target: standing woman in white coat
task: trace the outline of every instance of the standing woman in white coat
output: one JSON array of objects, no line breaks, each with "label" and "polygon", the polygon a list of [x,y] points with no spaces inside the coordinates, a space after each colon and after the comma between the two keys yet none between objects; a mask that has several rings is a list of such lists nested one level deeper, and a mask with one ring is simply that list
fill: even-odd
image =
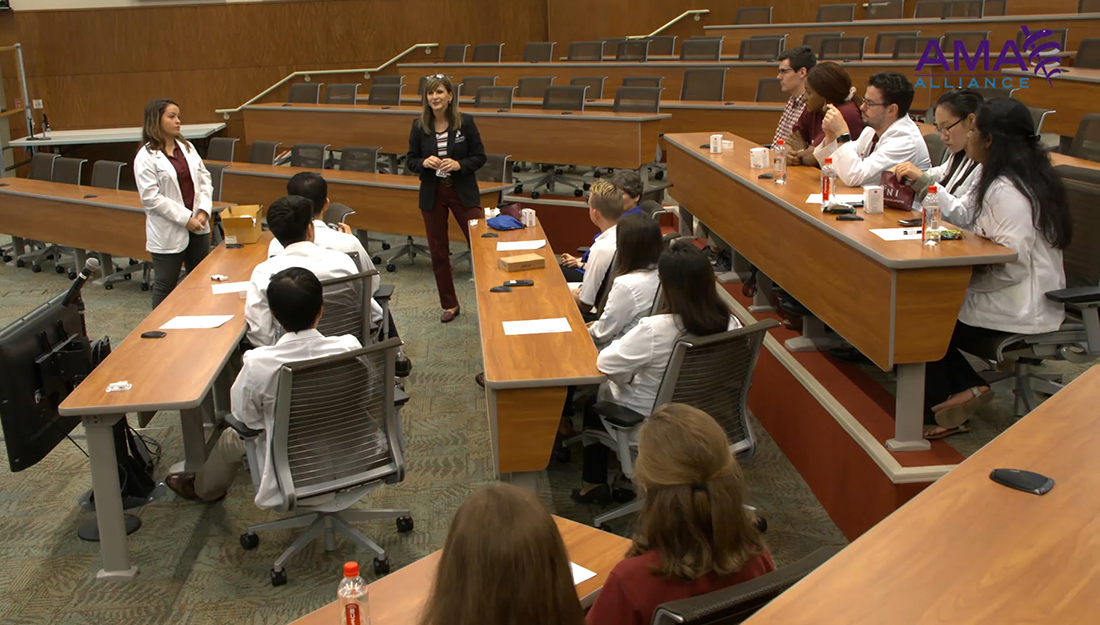
[{"label": "standing woman in white coat", "polygon": [[152,291],[152,305],[155,309],[177,285],[182,266],[191,271],[206,257],[210,244],[210,219],[212,212],[212,178],[194,147],[181,134],[181,118],[178,104],[168,98],[151,101],[145,108],[143,135],[144,144],[135,157],[134,169],[137,186],[146,214],[146,248],[152,255],[155,276]]}]

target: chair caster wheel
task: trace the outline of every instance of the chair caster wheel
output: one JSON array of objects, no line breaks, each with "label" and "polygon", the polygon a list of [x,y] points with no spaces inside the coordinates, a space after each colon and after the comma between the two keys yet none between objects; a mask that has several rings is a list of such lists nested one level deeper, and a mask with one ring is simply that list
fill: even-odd
[{"label": "chair caster wheel", "polygon": [[559,168],[554,170],[555,175],[560,176],[564,175],[564,170]]},{"label": "chair caster wheel", "polygon": [[13,257],[9,255],[4,255],[3,258],[4,262],[11,262],[11,261]]},{"label": "chair caster wheel", "polygon": [[25,261],[17,258],[16,263],[16,267],[17,267],[21,268],[25,266]]},{"label": "chair caster wheel", "polygon": [[388,559],[382,560],[375,558],[373,561],[373,566],[375,574],[380,576],[388,574],[390,571],[390,565]]},{"label": "chair caster wheel", "polygon": [[126,274],[122,277],[126,280],[131,280],[132,278],[132,274]]},{"label": "chair caster wheel", "polygon": [[106,290],[113,290],[113,283],[107,283],[104,285],[105,289]]},{"label": "chair caster wheel", "polygon": [[72,280],[76,279],[78,274],[76,272],[70,271],[68,274],[68,279]]},{"label": "chair caster wheel", "polygon": [[138,261],[134,259],[129,259],[129,264],[130,266],[134,266],[138,264],[139,261]]},{"label": "chair caster wheel", "polygon": [[557,447],[552,451],[551,458],[556,462],[564,464],[571,462],[571,450],[565,447]]},{"label": "chair caster wheel", "polygon": [[383,250],[387,250],[391,249],[391,245],[388,243],[383,242],[381,245],[381,246]]},{"label": "chair caster wheel", "polygon": [[762,533],[766,533],[768,526],[767,520],[762,516],[757,516],[754,520],[754,524],[757,529]]},{"label": "chair caster wheel", "polygon": [[39,265],[32,265],[31,269],[33,273],[39,273],[42,271],[42,267]]},{"label": "chair caster wheel", "polygon": [[574,189],[573,195],[576,197],[582,197],[583,195],[583,191],[579,189],[575,190]]},{"label": "chair caster wheel", "polygon": [[601,178],[602,176],[603,175],[601,171],[597,169],[593,173],[593,177],[597,179]]},{"label": "chair caster wheel", "polygon": [[653,176],[658,180],[662,180],[664,177],[665,172],[663,171],[659,171]]},{"label": "chair caster wheel", "polygon": [[[250,532],[246,532],[239,537],[240,543],[243,549],[248,550],[254,550],[259,544],[259,536]],[[284,571],[284,582],[285,580],[285,569]]]},{"label": "chair caster wheel", "polygon": [[376,265],[382,264],[382,260],[381,256],[375,256],[370,260]]},{"label": "chair caster wheel", "polygon": [[140,289],[143,291],[149,291],[150,287],[149,283],[144,282],[140,284]]},{"label": "chair caster wheel", "polygon": [[392,273],[396,271],[396,266],[391,263],[386,265],[386,271]]},{"label": "chair caster wheel", "polygon": [[512,168],[513,173],[520,173],[522,170],[520,165],[518,164],[514,164]]},{"label": "chair caster wheel", "polygon": [[591,189],[591,184],[586,182],[587,183],[583,183],[582,187],[584,191],[587,191]]},{"label": "chair caster wheel", "polygon": [[618,503],[625,504],[633,501],[636,497],[636,493],[630,489],[622,488],[615,488],[612,492],[612,499]]},{"label": "chair caster wheel", "polygon": [[271,582],[273,587],[276,587],[284,585],[287,583],[287,578],[286,569],[281,570],[277,571],[273,568],[271,571]]},{"label": "chair caster wheel", "polygon": [[396,518],[396,525],[398,533],[406,533],[412,531],[414,528],[414,522],[411,516],[404,516]]},{"label": "chair caster wheel", "polygon": [[64,266],[60,265],[56,265],[55,268],[55,272],[59,274],[62,274],[66,272],[66,268]]},{"label": "chair caster wheel", "polygon": [[541,195],[539,192],[535,191],[534,190],[531,194],[531,198],[534,199],[538,199]]}]

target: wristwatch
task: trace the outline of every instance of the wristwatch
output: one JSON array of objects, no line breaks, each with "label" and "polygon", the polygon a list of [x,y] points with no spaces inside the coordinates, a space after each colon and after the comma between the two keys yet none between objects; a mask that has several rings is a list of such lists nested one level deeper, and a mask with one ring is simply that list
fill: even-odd
[{"label": "wristwatch", "polygon": [[849,133],[845,133],[838,136],[835,142],[839,145],[852,141],[852,137]]}]

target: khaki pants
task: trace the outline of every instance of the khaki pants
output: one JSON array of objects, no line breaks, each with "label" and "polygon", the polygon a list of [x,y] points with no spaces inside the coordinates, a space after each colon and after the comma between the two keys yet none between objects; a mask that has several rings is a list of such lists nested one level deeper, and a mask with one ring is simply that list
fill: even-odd
[{"label": "khaki pants", "polygon": [[244,444],[235,430],[227,428],[221,434],[203,467],[196,476],[195,485],[196,494],[203,499],[209,501],[217,500],[224,496],[244,461],[245,451]]}]

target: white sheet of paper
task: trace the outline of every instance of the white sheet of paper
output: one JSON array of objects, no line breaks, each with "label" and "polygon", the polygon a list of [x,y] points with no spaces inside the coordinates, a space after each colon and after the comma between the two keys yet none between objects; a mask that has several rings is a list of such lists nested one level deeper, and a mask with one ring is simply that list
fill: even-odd
[{"label": "white sheet of paper", "polygon": [[545,239],[541,239],[537,240],[533,240],[508,242],[497,242],[497,251],[507,251],[530,250],[534,250],[544,248],[546,243]]},{"label": "white sheet of paper", "polygon": [[922,232],[920,226],[912,228],[894,228],[872,229],[870,231],[886,241],[919,240],[922,238]]},{"label": "white sheet of paper", "polygon": [[596,573],[571,562],[570,563],[575,586],[593,577],[595,577]]},{"label": "white sheet of paper", "polygon": [[571,291],[581,287],[584,284],[580,282],[567,282],[567,286],[569,289]]},{"label": "white sheet of paper", "polygon": [[502,322],[505,334],[508,336],[533,334],[556,333],[570,332],[571,328],[567,318],[561,317],[562,318],[539,319]]},{"label": "white sheet of paper", "polygon": [[[849,204],[863,202],[863,194],[835,194],[834,196],[837,201]],[[816,194],[810,194],[807,199],[806,203],[821,204],[822,200],[822,194],[818,193]]]},{"label": "white sheet of paper", "polygon": [[250,283],[248,282],[232,282],[226,283],[215,283],[211,285],[213,294],[220,294],[239,293],[247,291]]},{"label": "white sheet of paper", "polygon": [[203,315],[199,316],[178,316],[170,320],[159,328],[162,330],[193,329],[211,329],[219,327],[233,318],[233,315]]}]

